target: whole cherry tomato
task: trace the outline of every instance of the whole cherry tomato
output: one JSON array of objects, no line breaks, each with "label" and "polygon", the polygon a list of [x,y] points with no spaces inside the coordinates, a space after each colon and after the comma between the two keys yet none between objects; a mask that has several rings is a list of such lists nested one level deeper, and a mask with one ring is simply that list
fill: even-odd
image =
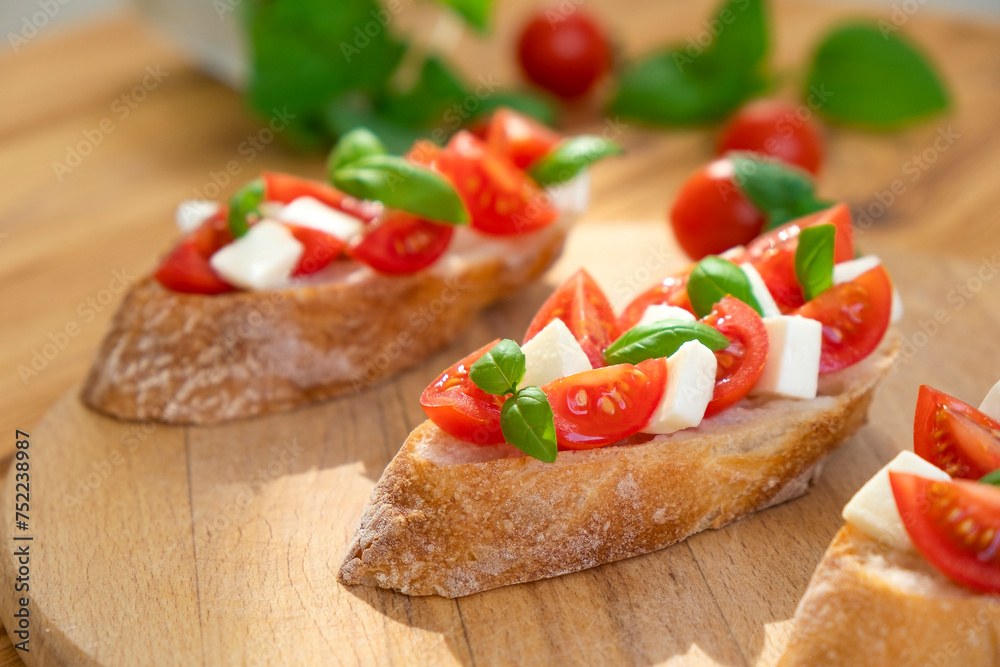
[{"label": "whole cherry tomato", "polygon": [[772,156],[786,163],[798,166],[814,174],[819,172],[823,156],[822,138],[819,129],[811,119],[811,113],[807,107],[798,106],[779,100],[759,100],[747,104],[734,114],[723,129],[717,148],[719,156],[734,150],[749,151]]},{"label": "whole cherry tomato", "polygon": [[611,69],[612,53],[607,37],[597,21],[578,7],[574,7],[568,12],[561,8],[554,7],[547,10],[542,10],[531,16],[522,31],[518,44],[518,56],[523,72],[530,81],[562,98],[570,99],[582,96],[591,90],[600,78]]}]

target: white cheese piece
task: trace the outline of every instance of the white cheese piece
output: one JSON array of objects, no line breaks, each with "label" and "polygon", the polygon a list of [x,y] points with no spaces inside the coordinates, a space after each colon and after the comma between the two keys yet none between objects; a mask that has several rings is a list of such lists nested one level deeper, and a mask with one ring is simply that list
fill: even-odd
[{"label": "white cheese piece", "polygon": [[578,175],[566,182],[547,187],[546,191],[558,210],[563,214],[572,215],[583,215],[587,210],[589,204],[590,186],[590,175],[589,170],[585,169]]},{"label": "white cheese piece", "polygon": [[768,333],[769,351],[763,372],[751,392],[752,395],[769,394],[802,399],[816,398],[822,342],[822,326],[820,322],[799,316],[764,317],[763,322]]},{"label": "white cheese piece", "polygon": [[741,245],[737,245],[730,248],[719,255],[719,257],[734,262],[743,257],[746,250],[745,246]]},{"label": "white cheese piece", "polygon": [[[868,271],[872,270],[881,264],[880,258],[874,255],[869,255],[837,264],[834,267],[833,281],[835,285],[852,281]],[[893,323],[900,321],[903,315],[903,303],[900,295],[894,284],[892,299],[892,307],[890,319]]]},{"label": "white cheese piece", "polygon": [[364,223],[359,219],[327,205],[312,197],[304,196],[295,199],[281,209],[277,216],[281,221],[297,226],[315,229],[338,238],[346,242],[363,233]]},{"label": "white cheese piece", "polygon": [[1000,382],[997,382],[990,390],[980,405],[979,410],[993,419],[1000,421]]},{"label": "white cheese piece", "polygon": [[655,304],[647,307],[636,326],[653,323],[658,321],[670,319],[678,319],[688,321],[695,321],[696,319],[692,313],[683,308],[666,304]]},{"label": "white cheese piece", "polygon": [[928,479],[946,481],[950,479],[948,474],[909,451],[903,451],[870,479],[845,506],[842,516],[845,520],[887,546],[904,550],[914,548],[907,533],[893,496],[889,475],[889,471],[912,473]]},{"label": "white cheese piece", "polygon": [[253,225],[246,234],[220,249],[210,259],[211,266],[221,277],[232,285],[246,289],[265,290],[284,286],[302,257],[304,247],[283,224],[265,219]]},{"label": "white cheese piece", "polygon": [[748,279],[751,286],[751,291],[761,308],[763,317],[776,317],[782,314],[765,283],[762,277],[753,265],[749,263],[743,263],[739,266]]},{"label": "white cheese piece", "polygon": [[180,203],[175,212],[175,221],[179,229],[182,233],[187,234],[195,230],[212,217],[217,214],[220,209],[220,204],[214,201],[204,200],[185,200]]},{"label": "white cheese piece", "polygon": [[521,386],[535,385],[541,386],[559,378],[592,369],[592,365],[579,343],[562,320],[555,318],[521,348],[525,356],[526,370]]},{"label": "white cheese piece", "polygon": [[686,428],[699,426],[713,394],[716,380],[717,362],[715,355],[710,349],[698,341],[687,341],[668,360],[667,386],[663,396],[650,421],[641,432],[653,434],[668,434]]}]

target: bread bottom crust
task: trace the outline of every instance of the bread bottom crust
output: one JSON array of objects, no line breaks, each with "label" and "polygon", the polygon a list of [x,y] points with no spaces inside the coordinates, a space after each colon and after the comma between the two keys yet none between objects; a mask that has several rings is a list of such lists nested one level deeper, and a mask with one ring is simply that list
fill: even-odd
[{"label": "bread bottom crust", "polygon": [[[736,407],[692,429],[665,436],[634,438],[622,444],[595,450],[560,452],[557,462],[549,464],[498,449],[480,448],[453,439],[428,421],[416,428],[382,475],[364,511],[357,532],[344,557],[339,576],[341,582],[390,588],[411,595],[461,596],[501,586],[552,577],[660,549],[707,528],[719,528],[747,514],[805,491],[804,480],[823,458],[864,424],[875,385],[890,367],[898,346],[894,334],[881,350],[860,365],[825,380],[828,393],[811,401],[771,400]],[[493,460],[462,461],[476,455]]]}]

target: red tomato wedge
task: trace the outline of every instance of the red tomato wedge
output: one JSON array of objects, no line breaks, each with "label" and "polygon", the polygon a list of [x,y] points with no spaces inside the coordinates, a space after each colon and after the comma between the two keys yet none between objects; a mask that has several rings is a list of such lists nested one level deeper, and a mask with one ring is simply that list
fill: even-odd
[{"label": "red tomato wedge", "polygon": [[948,473],[952,477],[977,480],[1000,467],[1000,423],[973,407],[945,393],[923,384],[919,389],[914,426],[914,450],[916,454]]},{"label": "red tomato wedge", "polygon": [[448,225],[434,223],[400,211],[392,211],[376,222],[360,240],[348,247],[348,255],[382,273],[395,275],[412,273],[427,267],[440,257],[448,248],[454,229]]},{"label": "red tomato wedge", "polygon": [[943,481],[931,480],[907,473],[889,472],[894,497],[905,527],[918,551],[941,572],[956,582],[982,592],[1000,592],[1000,488],[987,484],[963,480]]},{"label": "red tomato wedge", "polygon": [[793,221],[759,237],[747,246],[747,258],[758,271],[780,307],[786,312],[802,306],[804,302],[802,291],[796,275],[794,261],[799,234],[803,228],[823,224],[834,224],[837,231],[835,242],[834,258],[837,263],[852,260],[854,256],[853,226],[849,207],[843,202],[830,208]]},{"label": "red tomato wedge", "polygon": [[626,307],[619,319],[619,330],[623,333],[637,324],[649,306],[664,304],[683,308],[694,313],[687,292],[689,270],[683,273],[667,277],[660,282],[638,296]]},{"label": "red tomato wedge", "polygon": [[350,196],[325,183],[278,172],[262,172],[261,177],[264,183],[265,201],[287,204],[300,197],[311,197],[325,204],[368,222],[379,214],[381,208],[377,203],[362,201]]},{"label": "red tomato wedge", "polygon": [[636,433],[648,423],[660,401],[665,390],[667,373],[666,358],[645,360],[637,365],[623,364],[586,371],[558,379],[542,387],[553,409],[558,444],[561,449],[588,449],[600,447],[617,441]]},{"label": "red tomato wedge", "polygon": [[719,413],[746,397],[761,375],[769,353],[769,342],[766,329],[760,316],[753,308],[732,296],[726,296],[716,304],[712,312],[704,318],[703,322],[715,328],[729,339],[731,345],[715,353],[718,364],[713,398],[706,409],[705,418]]},{"label": "red tomato wedge", "polygon": [[328,266],[344,250],[345,242],[334,236],[313,228],[285,224],[292,234],[304,247],[304,252],[297,267],[293,272],[293,276],[300,276],[312,274]]},{"label": "red tomato wedge", "polygon": [[225,210],[222,210],[183,239],[163,261],[154,274],[154,278],[164,287],[177,292],[209,295],[229,292],[236,289],[217,275],[208,261],[216,251],[233,240],[227,224]]},{"label": "red tomato wedge", "polygon": [[493,114],[486,131],[486,144],[493,152],[507,158],[519,168],[525,170],[540,158],[555,148],[563,140],[560,135],[534,119],[507,108],[501,108]]},{"label": "red tomato wedge", "polygon": [[598,284],[585,270],[581,269],[554,292],[542,306],[531,322],[524,339],[525,344],[554,319],[561,319],[580,344],[594,368],[605,366],[603,351],[620,335],[612,306]]},{"label": "red tomato wedge", "polygon": [[500,425],[500,413],[504,398],[489,394],[476,387],[469,375],[469,367],[501,340],[496,339],[461,360],[444,372],[425,389],[419,401],[428,417],[440,428],[451,435],[462,440],[478,444],[493,444],[505,442]]},{"label": "red tomato wedge", "polygon": [[820,373],[828,373],[850,366],[865,358],[877,348],[889,326],[892,306],[892,283],[886,270],[880,265],[850,282],[833,286],[797,310],[795,314],[817,320],[823,325],[823,334]]},{"label": "red tomato wedge", "polygon": [[478,139],[467,131],[459,131],[434,161],[435,168],[448,179],[458,191],[470,214],[473,227],[483,232],[498,235],[509,235],[534,231],[549,225],[558,218],[558,211],[548,197],[529,177],[507,158],[493,153]]}]

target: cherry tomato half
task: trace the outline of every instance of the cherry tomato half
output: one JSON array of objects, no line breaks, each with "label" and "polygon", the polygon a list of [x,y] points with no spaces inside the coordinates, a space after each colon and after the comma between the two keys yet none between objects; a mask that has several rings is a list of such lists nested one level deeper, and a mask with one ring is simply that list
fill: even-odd
[{"label": "cherry tomato half", "polygon": [[612,67],[612,53],[607,37],[597,21],[577,6],[567,13],[558,8],[540,11],[531,16],[522,30],[517,47],[518,59],[523,72],[530,81],[562,98],[570,99],[585,95]]},{"label": "cherry tomato half", "polygon": [[465,441],[480,444],[493,444],[505,442],[500,425],[500,413],[504,398],[488,394],[475,385],[469,376],[469,367],[501,340],[496,339],[461,360],[444,372],[424,390],[419,401],[428,417],[440,428],[451,435]]},{"label": "cherry tomato half", "polygon": [[759,314],[750,306],[731,296],[726,296],[716,304],[713,310],[702,321],[718,330],[729,339],[730,345],[723,350],[715,352],[717,363],[716,381],[713,397],[705,412],[706,418],[719,413],[746,397],[761,375],[769,352],[769,342],[767,331]]},{"label": "cherry tomato half", "polygon": [[806,107],[774,99],[753,101],[738,110],[723,128],[716,151],[720,156],[733,150],[749,151],[774,157],[786,163],[800,167],[814,174],[819,172],[823,154],[822,141],[818,127],[811,120],[811,111]]},{"label": "cherry tomato half", "polygon": [[638,296],[626,307],[619,319],[619,331],[625,332],[637,324],[649,306],[664,304],[683,308],[694,313],[687,292],[687,284],[690,272],[690,268],[684,272],[665,278],[660,282]]},{"label": "cherry tomato half", "polygon": [[167,289],[178,292],[210,295],[230,292],[236,289],[217,275],[208,261],[216,251],[233,240],[227,223],[225,210],[222,210],[185,237],[164,259],[154,274],[154,278]]},{"label": "cherry tomato half", "polygon": [[440,257],[447,249],[453,234],[453,228],[449,225],[434,223],[400,211],[391,211],[374,223],[360,239],[348,247],[348,255],[384,274],[405,274],[412,273],[427,267]]},{"label": "cherry tomato half", "polygon": [[540,158],[552,151],[563,139],[560,135],[534,119],[507,108],[501,108],[493,114],[486,131],[486,143],[490,150],[511,160],[518,168],[525,170]]},{"label": "cherry tomato half", "polygon": [[919,391],[914,422],[914,449],[915,453],[954,477],[977,480],[993,470],[1000,469],[1000,423],[973,407],[941,391],[922,384]]},{"label": "cherry tomato half", "polygon": [[308,275],[319,271],[329,265],[335,258],[339,257],[345,247],[345,242],[337,237],[313,228],[299,226],[290,224],[286,224],[290,232],[304,247],[303,254],[292,275],[299,276]]}]

